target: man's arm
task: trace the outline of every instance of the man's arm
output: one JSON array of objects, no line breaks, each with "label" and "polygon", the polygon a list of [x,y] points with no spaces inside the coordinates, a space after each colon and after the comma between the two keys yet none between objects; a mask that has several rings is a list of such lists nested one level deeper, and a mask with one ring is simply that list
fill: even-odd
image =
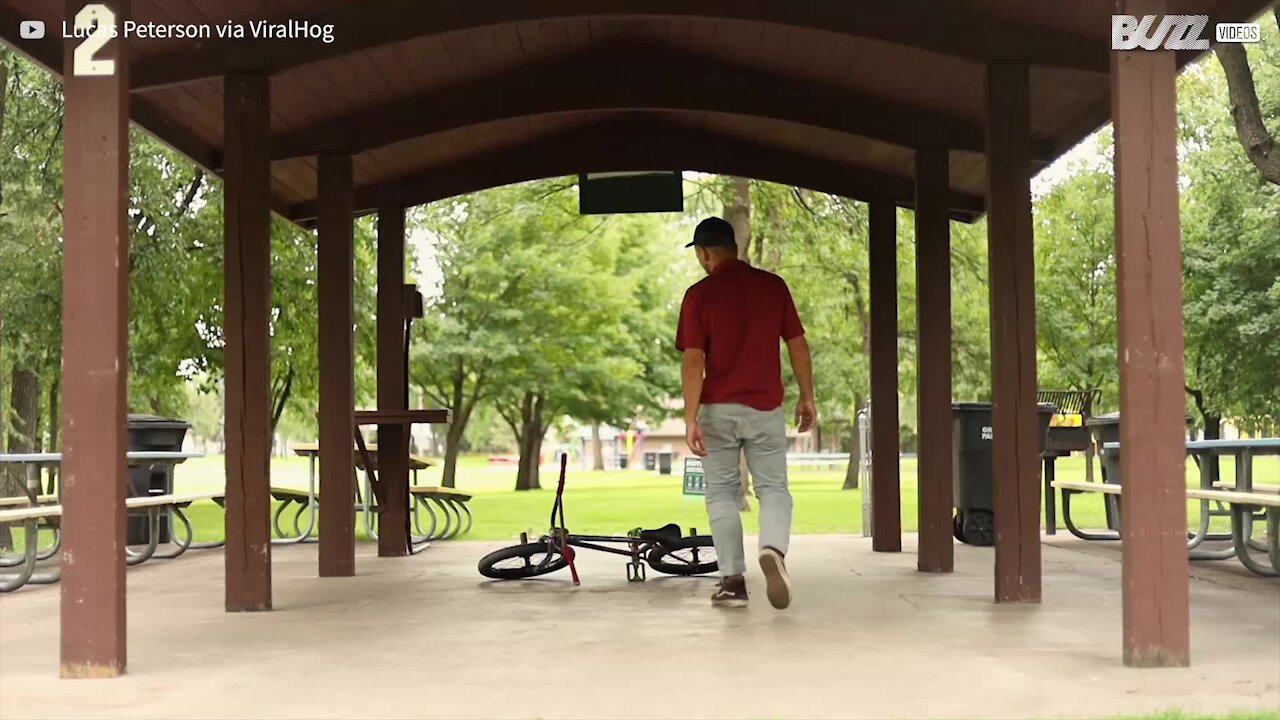
[{"label": "man's arm", "polygon": [[697,419],[704,379],[706,355],[702,349],[690,348],[683,351],[681,378],[685,413],[686,439],[691,451],[698,456],[705,456],[706,452],[704,439]]},{"label": "man's arm", "polygon": [[786,343],[793,371],[799,386],[800,396],[797,404],[796,417],[799,432],[806,432],[812,427],[816,419],[811,355],[805,336],[801,335],[788,340]]}]

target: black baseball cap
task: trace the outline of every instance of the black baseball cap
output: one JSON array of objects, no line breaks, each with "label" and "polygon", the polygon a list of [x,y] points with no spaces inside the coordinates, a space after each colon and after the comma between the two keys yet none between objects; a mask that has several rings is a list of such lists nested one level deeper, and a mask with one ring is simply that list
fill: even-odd
[{"label": "black baseball cap", "polygon": [[693,240],[684,247],[736,247],[736,242],[734,230],[731,224],[719,217],[709,217],[698,224],[694,232]]}]

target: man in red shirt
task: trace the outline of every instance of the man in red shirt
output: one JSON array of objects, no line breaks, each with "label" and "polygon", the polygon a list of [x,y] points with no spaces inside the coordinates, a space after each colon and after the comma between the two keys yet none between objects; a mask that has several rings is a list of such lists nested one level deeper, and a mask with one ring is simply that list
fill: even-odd
[{"label": "man in red shirt", "polygon": [[706,481],[706,503],[722,580],[711,601],[715,606],[746,607],[745,556],[738,502],[740,454],[745,455],[760,505],[759,563],[766,579],[767,597],[776,609],[786,608],[791,602],[791,586],[784,560],[789,544],[792,501],[787,485],[785,424],[779,341],[785,341],[800,394],[795,416],[801,433],[811,428],[816,418],[810,354],[789,288],[779,276],[751,267],[739,259],[733,228],[728,222],[714,216],[699,223],[690,244],[708,275],[688,289],[682,304],[675,346],[683,353],[682,376],[687,442],[691,451],[702,458]]}]

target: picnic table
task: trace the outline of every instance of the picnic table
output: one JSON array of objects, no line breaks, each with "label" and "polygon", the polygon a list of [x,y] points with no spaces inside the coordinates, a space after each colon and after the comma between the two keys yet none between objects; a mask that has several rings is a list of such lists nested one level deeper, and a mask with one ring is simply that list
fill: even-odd
[{"label": "picnic table", "polygon": [[[1200,501],[1200,516],[1196,530],[1188,533],[1188,550],[1193,560],[1213,560],[1237,557],[1246,568],[1260,575],[1271,576],[1280,575],[1280,484],[1255,483],[1253,459],[1261,455],[1280,455],[1280,438],[1187,441],[1185,452],[1195,460],[1200,471],[1200,487],[1187,489],[1187,498]],[[1123,493],[1122,485],[1060,481],[1053,485],[1062,492],[1064,521],[1072,534],[1087,540],[1119,539],[1122,529],[1107,533],[1087,532],[1076,527],[1070,515],[1070,495],[1089,492],[1103,494],[1106,502],[1118,504]],[[1230,454],[1235,457],[1235,482],[1215,482],[1207,457]],[[1261,518],[1256,513],[1261,510],[1267,524],[1267,543],[1263,545],[1252,539],[1253,523]],[[1229,534],[1213,534],[1209,530],[1212,517],[1229,517],[1233,528]],[[1200,545],[1207,541],[1231,541],[1231,548],[1217,550],[1200,549]],[[1119,442],[1106,442],[1101,447],[1102,454],[1120,453]],[[1253,558],[1252,550],[1266,551],[1271,567],[1267,567]]]},{"label": "picnic table", "polygon": [[[410,455],[408,461],[412,476],[411,490],[402,498],[406,508],[413,511],[406,514],[406,533],[410,554],[431,540],[450,538],[463,531],[463,512],[466,516],[466,529],[471,528],[471,510],[465,506],[471,495],[446,488],[426,488],[417,486],[417,471],[429,467],[430,463],[423,458]],[[354,412],[353,435],[356,452],[354,462],[356,468],[365,471],[361,483],[357,486],[354,501],[354,510],[361,513],[367,535],[373,540],[378,538],[373,517],[379,501],[385,502],[383,489],[377,475],[379,469],[377,445],[366,443],[359,428],[370,425],[399,425],[407,428],[415,424],[441,424],[450,422],[451,412],[447,409],[407,409],[403,410],[362,410]],[[306,493],[293,488],[271,487],[272,496],[283,502],[272,519],[279,538],[272,542],[292,543],[312,541],[320,498],[316,486],[319,444],[293,445],[294,454],[309,458],[308,488]],[[282,513],[294,503],[299,506],[294,518],[294,535],[287,535],[278,523]],[[423,531],[419,508],[425,509],[430,519],[430,527]],[[444,522],[442,530],[436,512],[431,507],[432,502],[442,509]],[[305,511],[309,515],[306,528],[302,528],[301,517]]]},{"label": "picnic table", "polygon": [[[303,443],[291,445],[293,454],[309,459],[308,488],[305,492],[291,488],[272,486],[272,496],[283,503],[273,515],[273,524],[279,537],[272,542],[284,544],[303,542],[314,542],[312,535],[315,529],[318,504],[318,493],[316,487],[319,443]],[[373,491],[367,474],[357,488],[353,510],[360,512],[368,536],[373,539],[377,537],[373,521],[374,505],[372,501]],[[412,486],[418,486],[418,471],[429,468],[432,464],[425,458],[411,454],[408,459]],[[293,535],[287,534],[278,522],[289,506],[298,505],[293,521]],[[378,467],[378,445],[367,444],[366,449],[375,471]],[[356,469],[365,470],[365,462],[363,457],[357,453],[354,460]],[[308,516],[306,527],[302,527],[301,518],[305,512]],[[420,536],[424,534],[418,526]]]},{"label": "picnic table", "polygon": [[[48,493],[42,493],[38,469],[61,464],[61,453],[21,453],[0,455],[0,464],[25,466],[27,478],[24,496],[0,499],[0,523],[23,523],[25,544],[22,557],[0,556],[0,567],[20,567],[16,574],[0,574],[0,592],[10,591],[29,583],[38,584],[56,582],[60,576],[57,567],[42,573],[35,572],[36,562],[49,559],[59,551],[61,538],[61,488],[50,487]],[[221,499],[221,493],[196,493],[192,494],[155,494],[125,498],[126,510],[148,515],[150,533],[145,548],[137,550],[126,547],[126,565],[136,565],[152,558],[176,558],[190,548],[219,546],[223,542],[195,543],[192,525],[181,510],[196,501]],[[198,458],[201,454],[167,451],[128,451],[125,462],[131,467],[165,465],[171,468],[189,459]],[[186,531],[185,539],[174,538],[175,550],[158,554],[160,515],[168,512]],[[54,543],[43,550],[38,547],[38,532],[41,523],[54,531]]]}]

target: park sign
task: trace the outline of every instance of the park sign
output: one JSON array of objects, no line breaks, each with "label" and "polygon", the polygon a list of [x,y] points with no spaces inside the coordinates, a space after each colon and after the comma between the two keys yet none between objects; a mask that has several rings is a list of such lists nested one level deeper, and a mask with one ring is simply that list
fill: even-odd
[{"label": "park sign", "polygon": [[683,485],[682,495],[705,495],[705,473],[701,459],[697,457],[687,457],[684,462]]},{"label": "park sign", "polygon": [[680,212],[684,210],[682,176],[680,171],[660,172],[622,172],[588,173],[579,175],[579,193],[580,213],[584,215],[624,213]]}]

